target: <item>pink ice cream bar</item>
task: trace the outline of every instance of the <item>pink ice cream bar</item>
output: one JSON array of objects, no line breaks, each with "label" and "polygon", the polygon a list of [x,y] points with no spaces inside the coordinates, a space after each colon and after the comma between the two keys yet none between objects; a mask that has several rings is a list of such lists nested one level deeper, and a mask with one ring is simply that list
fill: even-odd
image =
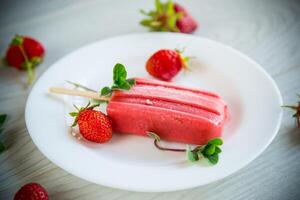
[{"label": "pink ice cream bar", "polygon": [[129,91],[115,91],[107,107],[107,114],[112,120],[114,132],[139,135],[146,135],[148,130],[154,132],[162,138],[160,139],[190,144],[206,144],[210,139],[221,136],[223,127],[227,116],[227,105],[218,95],[210,92],[187,88],[160,81],[148,80],[135,77],[136,83]]}]

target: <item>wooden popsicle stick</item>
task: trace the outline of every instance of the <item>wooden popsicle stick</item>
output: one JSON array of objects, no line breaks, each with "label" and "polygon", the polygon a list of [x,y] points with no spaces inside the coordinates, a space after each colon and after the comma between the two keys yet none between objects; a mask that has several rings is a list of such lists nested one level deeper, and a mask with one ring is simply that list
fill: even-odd
[{"label": "wooden popsicle stick", "polygon": [[109,99],[109,97],[101,97],[97,92],[87,91],[73,90],[57,87],[52,87],[48,89],[51,93],[62,94],[74,96],[79,96],[94,99],[106,101],[110,100]]}]

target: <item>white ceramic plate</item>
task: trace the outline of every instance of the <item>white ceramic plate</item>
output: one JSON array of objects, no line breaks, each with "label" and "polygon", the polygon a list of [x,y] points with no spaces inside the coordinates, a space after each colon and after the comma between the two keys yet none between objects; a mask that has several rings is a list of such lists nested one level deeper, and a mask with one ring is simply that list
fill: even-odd
[{"label": "white ceramic plate", "polygon": [[[27,102],[25,117],[28,130],[34,142],[43,154],[58,166],[75,175],[89,181],[103,185],[127,190],[149,192],[171,191],[185,189],[206,184],[223,178],[239,170],[262,153],[274,138],[279,128],[281,120],[281,107],[282,101],[280,93],[272,78],[257,63],[239,52],[227,46],[204,38],[187,35],[170,33],[148,33],[146,34],[135,34],[116,37],[100,41],[79,49],[60,60],[48,69],[37,82],[33,88]],[[69,134],[68,124],[70,120],[67,114],[72,108],[72,103],[83,104],[83,99],[49,94],[48,89],[52,86],[66,86],[65,81],[69,80],[79,82],[96,89],[111,84],[113,65],[118,62],[126,66],[130,77],[142,77],[151,78],[147,73],[144,67],[147,58],[158,49],[165,48],[182,48],[186,47],[185,54],[196,57],[190,61],[191,72],[182,72],[172,81],[178,84],[213,91],[221,95],[229,105],[230,119],[224,131],[224,141],[223,150],[218,165],[212,166],[203,161],[196,164],[187,163],[184,153],[161,152],[154,148],[152,140],[146,137],[114,135],[113,140],[109,143],[101,145],[78,141]]]}]

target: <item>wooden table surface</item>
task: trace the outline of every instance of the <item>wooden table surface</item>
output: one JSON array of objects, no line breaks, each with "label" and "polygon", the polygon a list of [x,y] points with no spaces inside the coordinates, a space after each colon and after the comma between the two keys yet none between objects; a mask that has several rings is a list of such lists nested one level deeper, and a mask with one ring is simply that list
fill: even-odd
[{"label": "wooden table surface", "polygon": [[[291,112],[285,111],[281,127],[278,134],[270,146],[256,159],[243,169],[224,179],[208,185],[192,189],[167,193],[137,193],[110,188],[90,183],[72,175],[53,164],[45,156],[41,154],[32,141],[26,129],[24,118],[24,108],[30,89],[24,87],[25,75],[12,69],[1,67],[0,72],[0,112],[7,113],[9,117],[5,127],[5,132],[0,138],[8,147],[7,151],[0,155],[0,199],[7,200],[11,199],[18,188],[28,182],[38,182],[46,187],[50,195],[50,199],[90,199],[151,199],[155,200],[170,199],[206,199],[236,199],[293,200],[300,199],[300,131],[295,128],[295,122],[291,117]],[[294,103],[298,100],[296,94],[300,92],[300,2],[296,0],[202,0],[181,1],[199,21],[201,25],[195,34],[222,42],[231,46],[250,56],[264,67],[268,73],[272,76],[279,87],[285,103]],[[44,63],[37,70],[38,75],[42,74],[48,67],[68,53],[86,44],[112,36],[135,32],[147,32],[137,22],[142,18],[137,9],[143,8],[147,9],[152,7],[152,0],[128,0],[76,1],[67,0],[63,1],[43,1],[39,0],[13,1],[1,1],[0,14],[0,52],[3,56],[6,47],[14,34],[26,34],[38,38],[46,46],[47,52]]]}]

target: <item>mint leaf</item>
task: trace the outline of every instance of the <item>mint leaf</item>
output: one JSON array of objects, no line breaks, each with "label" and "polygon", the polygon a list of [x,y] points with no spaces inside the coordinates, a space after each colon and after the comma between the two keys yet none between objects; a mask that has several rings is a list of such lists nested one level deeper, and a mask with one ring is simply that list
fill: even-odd
[{"label": "mint leaf", "polygon": [[208,143],[209,144],[222,145],[223,143],[222,139],[218,138],[213,138],[215,139],[211,139]]},{"label": "mint leaf", "polygon": [[216,153],[218,154],[222,152],[222,150],[217,146],[216,145],[215,152]]},{"label": "mint leaf", "polygon": [[131,88],[131,85],[126,81],[119,83],[118,86],[119,89],[128,90]]},{"label": "mint leaf", "polygon": [[199,160],[199,157],[197,152],[192,151],[190,146],[189,145],[187,151],[186,149],[188,160],[191,162],[195,162]]},{"label": "mint leaf", "polygon": [[127,79],[127,81],[131,86],[135,85],[136,81],[133,79]]},{"label": "mint leaf", "polygon": [[122,64],[118,63],[114,66],[113,73],[113,78],[114,84],[118,85],[123,82],[126,81],[127,73],[126,69],[125,68]]},{"label": "mint leaf", "polygon": [[111,94],[112,90],[108,87],[103,87],[105,88],[102,88],[101,92],[101,96],[106,96]]},{"label": "mint leaf", "polygon": [[4,123],[7,117],[7,115],[5,114],[0,114],[0,125],[1,127]]},{"label": "mint leaf", "polygon": [[[127,75],[127,72],[125,68],[122,64],[118,63],[114,66],[113,73],[113,80],[114,82],[112,87],[110,88],[106,87],[103,92],[106,93],[110,90],[128,90],[135,84],[135,80],[133,79],[126,79]],[[102,94],[102,91],[101,92]],[[111,91],[110,92],[111,94]]]},{"label": "mint leaf", "polygon": [[211,155],[215,153],[215,149],[216,145],[212,144],[209,144],[205,146],[204,150],[203,150],[206,155]]},{"label": "mint leaf", "polygon": [[207,159],[213,164],[217,164],[219,159],[219,157],[217,153],[214,153],[214,154],[207,156]]},{"label": "mint leaf", "polygon": [[0,155],[6,148],[2,142],[0,142]]}]

